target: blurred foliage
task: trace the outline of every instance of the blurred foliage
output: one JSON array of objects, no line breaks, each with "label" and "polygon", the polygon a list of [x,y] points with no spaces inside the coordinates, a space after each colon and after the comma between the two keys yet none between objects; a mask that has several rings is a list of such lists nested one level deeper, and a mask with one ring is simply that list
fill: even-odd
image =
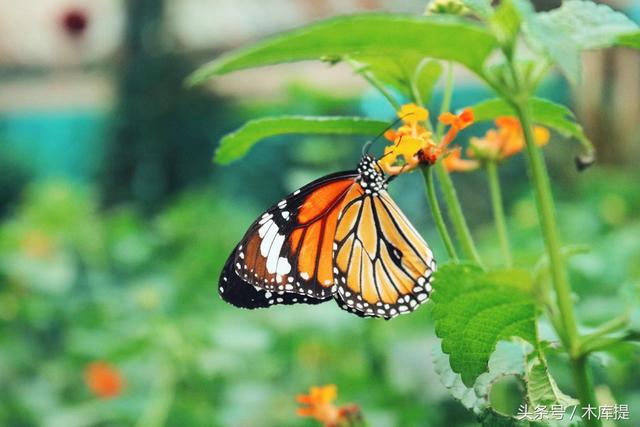
[{"label": "blurred foliage", "polygon": [[[295,395],[315,384],[337,383],[342,401],[358,403],[372,426],[419,425],[473,425],[473,416],[452,401],[434,370],[431,349],[436,342],[428,308],[390,322],[358,319],[329,304],[312,307],[279,307],[264,311],[241,311],[224,304],[214,292],[218,273],[231,247],[258,210],[256,205],[231,202],[215,189],[195,190],[179,197],[150,221],[126,207],[100,212],[96,193],[61,181],[30,185],[13,214],[0,225],[0,384],[0,425],[15,426],[163,425],[266,426],[314,425],[295,416]],[[559,215],[566,241],[573,243],[596,242],[590,252],[572,257],[571,266],[580,318],[593,323],[618,315],[631,300],[640,298],[640,221],[632,214],[640,209],[640,201],[629,177],[620,171],[589,171],[576,189],[562,196]],[[640,406],[640,352],[629,343],[597,355],[596,380],[603,393],[636,408]],[[513,202],[510,227],[516,244],[516,265],[532,265],[541,253],[532,198],[527,193]],[[126,383],[121,395],[107,401],[92,395],[82,377],[86,366],[95,361],[107,361],[118,369]],[[549,364],[563,391],[573,392],[564,356],[551,354]],[[499,255],[498,243],[488,226],[480,243],[485,254]],[[492,399],[507,401],[511,389],[503,386],[490,395]],[[543,339],[554,339],[543,325]]]}]

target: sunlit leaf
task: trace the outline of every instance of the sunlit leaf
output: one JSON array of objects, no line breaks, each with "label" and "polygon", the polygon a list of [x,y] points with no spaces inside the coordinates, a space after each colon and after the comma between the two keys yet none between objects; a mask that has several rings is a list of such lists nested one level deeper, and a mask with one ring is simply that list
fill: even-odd
[{"label": "sunlit leaf", "polygon": [[446,264],[435,274],[434,285],[435,291],[432,298],[434,305],[433,315],[436,322],[436,333],[442,340],[442,350],[450,356],[450,361],[453,371],[459,373],[465,386],[471,386],[480,374],[487,371],[489,359],[498,341],[507,340],[516,335],[535,346],[537,339],[535,323],[536,311],[529,274],[524,271],[515,270],[491,272],[484,272],[478,267],[468,264]]},{"label": "sunlit leaf", "polygon": [[[610,47],[619,44],[625,45],[625,41],[619,38],[638,31],[638,26],[631,20],[623,14],[615,11],[608,6],[590,1],[570,0],[562,3],[561,7],[550,11],[531,15],[526,21],[526,26],[531,39],[555,61],[570,81],[575,82],[579,81],[581,72],[579,55],[581,50],[593,49]],[[633,36],[629,36],[631,40],[627,40],[626,45],[633,44]]]},{"label": "sunlit leaf", "polygon": [[250,148],[262,139],[278,135],[291,134],[323,134],[346,135],[377,135],[389,126],[388,122],[356,117],[322,117],[300,116],[282,116],[263,118],[249,121],[236,131],[225,136],[221,140],[220,145],[215,155],[215,162],[222,164],[228,164],[244,156]]},{"label": "sunlit leaf", "polygon": [[458,19],[446,19],[442,17],[416,17],[388,14],[363,14],[330,19],[279,35],[252,46],[228,53],[201,67],[188,78],[188,84],[197,84],[215,76],[243,69],[275,64],[299,61],[325,59],[335,63],[346,57],[356,59],[360,56],[400,57],[418,54],[438,59],[455,61],[479,73],[486,58],[496,46],[496,40],[488,31],[470,21]]}]

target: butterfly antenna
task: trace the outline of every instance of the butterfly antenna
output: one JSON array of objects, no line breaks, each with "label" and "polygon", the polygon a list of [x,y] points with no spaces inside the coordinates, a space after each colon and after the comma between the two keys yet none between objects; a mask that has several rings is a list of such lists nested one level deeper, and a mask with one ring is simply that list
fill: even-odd
[{"label": "butterfly antenna", "polygon": [[408,116],[409,116],[415,113],[409,113],[403,116],[402,116],[397,119],[387,127],[380,133],[377,136],[370,140],[365,143],[362,150],[362,154],[363,156],[369,153],[369,150],[373,143],[375,142],[389,130],[394,127],[401,121]]}]

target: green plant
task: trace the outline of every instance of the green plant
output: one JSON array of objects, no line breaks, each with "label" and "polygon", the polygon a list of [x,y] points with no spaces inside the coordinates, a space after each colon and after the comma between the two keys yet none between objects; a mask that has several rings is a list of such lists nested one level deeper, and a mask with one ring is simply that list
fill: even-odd
[{"label": "green plant", "polygon": [[[433,302],[437,333],[450,366],[449,376],[460,375],[457,394],[462,389],[490,388],[497,378],[507,374],[519,376],[525,385],[525,403],[531,406],[578,405],[582,408],[598,407],[589,370],[590,355],[626,340],[638,340],[626,314],[583,334],[576,318],[566,262],[573,252],[560,239],[550,181],[541,149],[535,143],[533,123],[550,128],[563,136],[575,138],[583,148],[576,161],[581,168],[594,161],[592,147],[569,108],[535,96],[536,88],[555,65],[572,82],[580,81],[580,53],[584,50],[617,46],[640,48],[640,30],[631,20],[609,8],[588,1],[570,0],[551,12],[536,13],[525,0],[506,0],[494,9],[489,1],[467,0],[457,7],[430,8],[434,11],[456,11],[475,16],[475,20],[457,16],[413,17],[375,14],[336,18],[305,27],[221,57],[197,70],[188,80],[193,85],[213,77],[246,68],[311,59],[346,63],[384,96],[395,110],[400,108],[402,96],[421,106],[428,102],[434,86],[445,69],[445,92],[440,112],[448,111],[453,91],[453,63],[466,67],[490,88],[497,97],[471,107],[476,121],[492,120],[502,116],[516,116],[519,123],[545,251],[537,263],[515,270],[511,268],[511,250],[501,201],[496,159],[481,162],[488,173],[495,217],[503,252],[504,268],[487,268],[476,247],[447,168],[441,159],[423,169],[429,203],[451,261],[439,269],[435,280]],[[364,118],[287,116],[256,120],[223,139],[215,160],[224,164],[238,159],[263,137],[289,133],[302,134],[328,133],[376,135],[386,124]],[[570,363],[577,401],[561,392],[548,367],[547,354],[551,347]],[[487,399],[469,405],[486,424],[501,422],[516,424],[526,421],[494,410]],[[439,183],[458,247],[454,243],[442,217],[434,186],[434,171]],[[511,363],[491,363],[501,342],[514,340],[519,346],[505,356]],[[550,322],[559,342],[550,342],[539,338],[538,322]],[[440,123],[433,132],[436,144],[443,139],[443,128]],[[584,417],[586,425],[602,425],[597,417]],[[532,49],[524,53],[521,40]],[[424,126],[432,130],[432,124],[426,121]]]}]

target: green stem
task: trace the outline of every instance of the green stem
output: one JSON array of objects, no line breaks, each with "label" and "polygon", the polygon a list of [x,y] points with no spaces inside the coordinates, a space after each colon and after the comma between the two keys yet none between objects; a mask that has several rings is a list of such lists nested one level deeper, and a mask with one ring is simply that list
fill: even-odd
[{"label": "green stem", "polygon": [[486,169],[488,177],[491,198],[495,224],[496,227],[505,264],[508,268],[512,268],[512,258],[510,246],[508,238],[506,223],[500,186],[496,161],[488,161],[486,165]]},{"label": "green stem", "polygon": [[482,266],[482,264],[461,208],[453,183],[449,174],[446,170],[442,162],[438,161],[434,166],[442,191],[446,204],[449,217],[450,218],[464,256]]},{"label": "green stem", "polygon": [[634,332],[628,332],[620,336],[611,336],[601,337],[591,340],[587,343],[584,343],[582,347],[582,352],[585,357],[589,354],[595,352],[609,349],[614,346],[625,342],[640,341],[640,333]]},{"label": "green stem", "polygon": [[627,312],[620,316],[613,319],[601,325],[592,331],[588,334],[582,337],[581,342],[581,347],[584,348],[590,344],[591,342],[603,337],[611,333],[617,332],[627,327],[629,323],[629,313]]},{"label": "green stem", "polygon": [[[540,149],[536,146],[533,136],[531,115],[526,97],[522,97],[516,100],[512,100],[517,114],[522,126],[526,144],[526,151],[530,176],[533,185],[537,208],[549,262],[550,271],[563,328],[564,345],[568,352],[571,359],[572,372],[577,393],[582,406],[592,405],[597,406],[592,384],[589,375],[585,356],[580,354],[580,339],[573,307],[571,292],[564,261],[560,247],[560,240],[558,235],[555,212],[547,170]],[[600,421],[595,419],[585,421],[586,425],[601,426]]]},{"label": "green stem", "polygon": [[[481,266],[482,264],[461,208],[452,180],[441,161],[437,161],[434,166],[446,205],[448,214],[465,258],[472,260]],[[453,65],[450,61],[448,65],[442,104],[441,103],[440,114],[449,110],[453,92]],[[442,137],[444,127],[442,123],[438,122],[436,129],[435,137],[436,143],[439,143]]]},{"label": "green stem", "polygon": [[422,170],[427,192],[427,194],[433,217],[442,240],[450,258],[457,261],[458,260],[458,256],[443,218],[436,195],[433,177],[433,173],[432,168],[428,167]]},{"label": "green stem", "polygon": [[[445,85],[445,89],[443,95],[443,99],[441,105],[440,111],[440,115],[450,110],[450,108],[453,91],[453,63],[449,62],[447,66],[447,71]],[[444,128],[444,124],[438,120],[436,128],[436,141],[440,142],[443,134]]]},{"label": "green stem", "polygon": [[360,64],[355,61],[350,60],[349,62],[355,72],[362,76],[367,82],[381,93],[387,100],[391,104],[395,111],[398,111],[401,107],[401,105],[385,87],[383,83],[378,80],[375,76],[370,73]]}]

